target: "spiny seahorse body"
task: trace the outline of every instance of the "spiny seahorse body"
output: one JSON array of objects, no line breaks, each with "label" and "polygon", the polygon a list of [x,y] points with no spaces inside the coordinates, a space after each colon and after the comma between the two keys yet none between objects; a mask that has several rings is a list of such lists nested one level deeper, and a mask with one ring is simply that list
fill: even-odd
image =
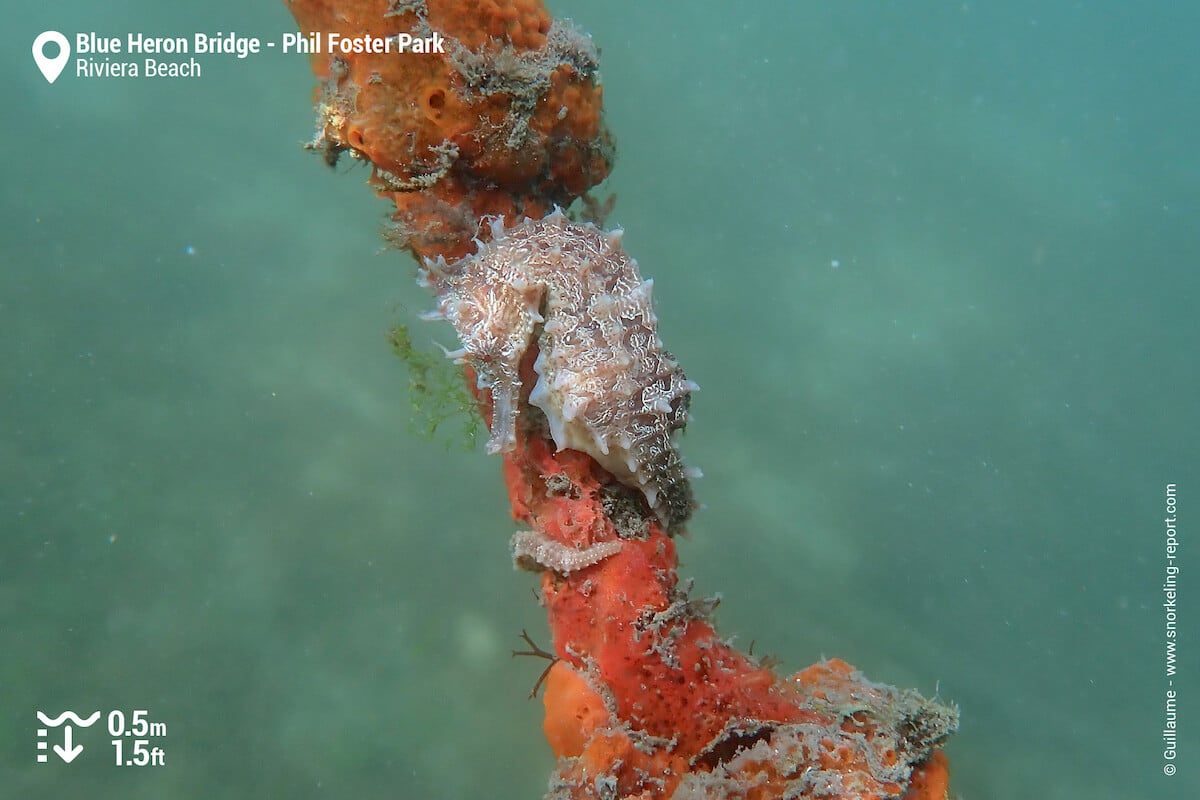
[{"label": "spiny seahorse body", "polygon": [[488,452],[509,450],[515,443],[520,389],[519,363],[535,338],[539,353],[533,366],[538,378],[530,393],[530,403],[544,411],[556,446],[586,452],[621,481],[642,491],[651,507],[667,527],[679,525],[690,516],[694,503],[686,469],[672,441],[672,433],[686,425],[690,392],[698,389],[658,339],[651,299],[652,281],[640,279],[636,261],[623,251],[620,231],[606,232],[590,224],[577,224],[558,211],[543,220],[526,220],[506,231],[500,219],[491,221],[492,241],[477,246],[477,252],[450,264],[426,260],[422,278],[437,291],[438,310],[427,317],[448,319],[458,331],[463,347],[451,355],[470,364],[493,397],[493,420]]}]

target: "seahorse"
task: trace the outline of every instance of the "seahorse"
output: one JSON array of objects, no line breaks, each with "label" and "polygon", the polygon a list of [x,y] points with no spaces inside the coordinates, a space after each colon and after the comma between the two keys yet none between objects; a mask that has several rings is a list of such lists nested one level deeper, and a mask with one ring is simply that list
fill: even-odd
[{"label": "seahorse", "polygon": [[538,377],[528,400],[545,414],[555,445],[587,453],[621,482],[641,491],[655,514],[670,529],[685,523],[695,506],[689,480],[700,473],[686,468],[673,442],[673,433],[686,425],[691,393],[698,389],[658,338],[652,300],[652,281],[641,279],[636,261],[623,250],[620,230],[609,231],[572,221],[559,210],[541,220],[527,219],[507,229],[501,218],[489,218],[490,242],[476,241],[476,252],[452,263],[425,259],[420,281],[436,290],[438,309],[423,316],[451,321],[463,346],[448,355],[474,368],[481,389],[491,390],[494,416],[487,450],[496,454],[515,446],[521,384],[518,366],[531,344],[539,349],[533,368]]}]

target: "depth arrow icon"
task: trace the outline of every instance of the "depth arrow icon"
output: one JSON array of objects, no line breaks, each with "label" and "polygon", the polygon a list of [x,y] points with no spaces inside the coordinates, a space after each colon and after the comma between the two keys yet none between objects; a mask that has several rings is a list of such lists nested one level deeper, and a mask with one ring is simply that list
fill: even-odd
[{"label": "depth arrow icon", "polygon": [[64,738],[63,745],[54,745],[53,749],[65,763],[71,763],[84,749],[82,745],[76,745],[72,746],[72,726],[66,725],[64,731]]}]

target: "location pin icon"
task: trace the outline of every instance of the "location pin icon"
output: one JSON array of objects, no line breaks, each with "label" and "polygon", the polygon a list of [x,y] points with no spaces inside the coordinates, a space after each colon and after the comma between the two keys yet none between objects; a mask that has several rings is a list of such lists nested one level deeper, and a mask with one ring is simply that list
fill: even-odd
[{"label": "location pin icon", "polygon": [[[70,46],[68,40],[62,33],[55,31],[44,31],[34,41],[32,51],[36,64],[48,82],[52,85],[62,72],[70,57]],[[55,57],[46,57],[43,51],[48,43],[58,44],[59,52]]]}]

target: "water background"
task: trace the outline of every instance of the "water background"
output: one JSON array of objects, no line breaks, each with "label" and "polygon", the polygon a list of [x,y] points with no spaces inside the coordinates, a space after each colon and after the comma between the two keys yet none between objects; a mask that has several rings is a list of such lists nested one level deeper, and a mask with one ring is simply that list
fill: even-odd
[{"label": "water background", "polygon": [[[1164,486],[1179,484],[1184,595],[1195,570],[1198,223],[1196,8],[1103,2],[653,4],[554,2],[600,44],[607,118],[619,144],[613,217],[655,288],[663,338],[701,387],[683,449],[707,475],[696,487],[705,504],[680,552],[699,593],[723,592],[720,629],[798,669],[826,655],[844,657],[875,678],[961,703],[962,729],[948,748],[960,797],[1113,800],[1200,797],[1200,687],[1195,603],[1181,606],[1179,774],[1164,779],[1159,733],[1164,719]],[[42,80],[28,49],[42,29],[178,35],[227,30],[274,39],[294,27],[281,3],[178,5],[137,2],[13,3],[1,35],[0,217],[0,798],[538,798],[553,765],[529,690],[542,665],[508,655],[521,629],[548,638],[529,575],[509,567],[510,522],[497,459],[412,435],[406,375],[383,335],[430,305],[406,256],[380,250],[385,206],[366,188],[363,169],[330,171],[299,146],[312,135],[311,76],[303,56],[203,57],[200,80]],[[35,710],[144,709],[166,725],[167,768],[116,768],[98,726],[74,765],[35,763]],[[453,344],[450,328],[428,325],[415,336]]]}]

